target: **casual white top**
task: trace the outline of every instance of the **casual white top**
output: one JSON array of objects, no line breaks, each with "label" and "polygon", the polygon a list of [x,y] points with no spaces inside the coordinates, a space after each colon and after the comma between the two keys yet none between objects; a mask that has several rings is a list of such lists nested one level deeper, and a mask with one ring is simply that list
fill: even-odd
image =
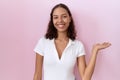
[{"label": "casual white top", "polygon": [[74,67],[76,62],[77,57],[84,55],[85,55],[85,52],[83,44],[80,41],[76,40],[72,41],[70,38],[69,41],[67,45],[62,54],[61,58],[60,60],[56,49],[56,47],[54,41],[54,39],[50,40],[51,39],[47,39],[43,37],[43,38],[40,39],[37,44],[34,50],[37,53],[43,56],[44,56],[43,65],[44,76],[44,80],[75,80],[75,77],[73,71],[74,71]]}]

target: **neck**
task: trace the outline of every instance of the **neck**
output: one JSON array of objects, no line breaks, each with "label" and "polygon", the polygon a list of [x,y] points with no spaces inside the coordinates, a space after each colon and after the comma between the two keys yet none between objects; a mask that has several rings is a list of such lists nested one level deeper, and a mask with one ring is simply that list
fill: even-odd
[{"label": "neck", "polygon": [[68,40],[70,38],[67,37],[67,33],[62,33],[58,32],[58,37],[55,39],[60,40]]}]

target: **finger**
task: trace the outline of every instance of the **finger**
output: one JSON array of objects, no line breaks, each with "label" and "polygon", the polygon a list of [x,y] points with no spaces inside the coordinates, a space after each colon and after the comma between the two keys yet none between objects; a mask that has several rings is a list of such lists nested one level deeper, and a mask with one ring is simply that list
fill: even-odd
[{"label": "finger", "polygon": [[112,44],[110,43],[106,42],[108,43],[104,43],[104,45],[106,48],[110,46]]},{"label": "finger", "polygon": [[111,45],[111,43],[107,42],[102,43],[105,45]]},{"label": "finger", "polygon": [[105,42],[102,44],[108,44],[110,42]]}]

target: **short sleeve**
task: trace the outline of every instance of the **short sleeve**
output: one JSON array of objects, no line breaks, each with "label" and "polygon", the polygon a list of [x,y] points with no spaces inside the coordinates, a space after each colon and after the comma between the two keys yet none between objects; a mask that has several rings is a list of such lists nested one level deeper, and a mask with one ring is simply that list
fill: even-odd
[{"label": "short sleeve", "polygon": [[81,42],[78,42],[78,47],[77,45],[78,49],[78,52],[77,57],[84,55],[85,55],[85,51],[84,46]]},{"label": "short sleeve", "polygon": [[40,38],[40,39],[36,45],[34,49],[34,53],[35,52],[43,56],[44,56],[44,43],[45,39],[44,38]]}]

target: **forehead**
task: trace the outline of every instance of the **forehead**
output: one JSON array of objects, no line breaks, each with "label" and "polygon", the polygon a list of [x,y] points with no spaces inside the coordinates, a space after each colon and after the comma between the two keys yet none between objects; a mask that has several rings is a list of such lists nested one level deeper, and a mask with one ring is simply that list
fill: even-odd
[{"label": "forehead", "polygon": [[57,15],[64,14],[68,14],[67,10],[61,7],[56,8],[53,12],[53,15]]}]

